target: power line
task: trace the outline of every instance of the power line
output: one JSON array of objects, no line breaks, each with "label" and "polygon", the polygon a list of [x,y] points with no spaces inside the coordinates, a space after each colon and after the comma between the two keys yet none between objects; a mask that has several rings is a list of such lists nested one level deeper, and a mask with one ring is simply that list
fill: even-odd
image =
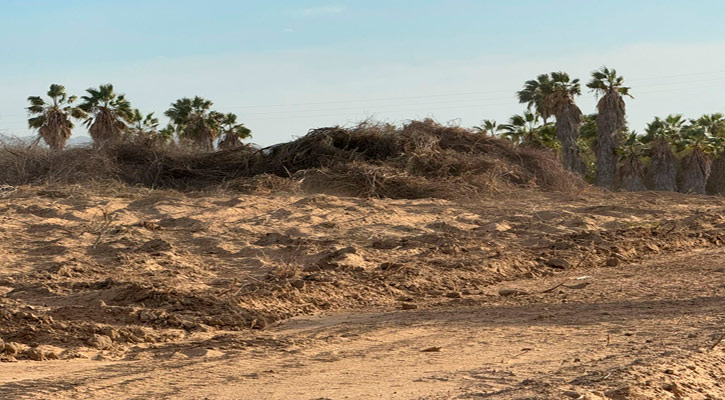
[{"label": "power line", "polygon": [[344,103],[365,102],[376,101],[393,100],[410,99],[427,98],[444,97],[459,96],[475,94],[483,94],[496,93],[511,92],[507,89],[505,90],[486,91],[465,92],[442,94],[395,97],[387,97],[363,99],[351,100],[342,100],[319,102],[297,103],[292,103],[268,105],[235,106],[229,107],[220,107],[220,109],[241,108],[262,108],[275,107],[298,106],[314,105],[335,104]]},{"label": "power line", "polygon": [[643,78],[639,80],[649,80],[664,79],[676,77],[689,76],[695,76],[713,74],[725,74],[725,71],[711,71],[709,72],[700,72],[696,73],[680,74],[664,76],[656,77]]},{"label": "power line", "polygon": [[723,78],[718,78],[702,80],[683,81],[679,82],[670,82],[653,84],[639,85],[633,87],[649,87],[658,86],[679,85],[695,83],[712,82],[721,81],[725,80],[725,77],[721,77]]},{"label": "power line", "polygon": [[[408,109],[404,110],[390,110],[368,111],[358,111],[353,114],[384,114],[408,112],[421,112],[421,109]],[[480,108],[497,105],[505,105],[510,103],[493,103],[491,104],[482,104],[463,106],[439,107],[435,110],[453,109],[474,108]],[[289,119],[300,118],[323,117],[346,116],[350,116],[349,112],[344,114],[309,115],[291,116],[286,117]],[[285,117],[270,117],[268,118],[245,118],[245,121],[257,121],[264,120],[285,119]],[[424,111],[430,113],[434,111]]]},{"label": "power line", "polygon": [[[296,107],[301,106],[364,102],[413,99],[462,96],[476,94],[511,93],[515,93],[515,90],[507,89],[494,90],[450,93],[393,97],[383,97],[363,99],[349,99],[318,102],[292,103],[285,103],[261,105],[245,105],[239,106],[217,107],[217,109],[235,109],[258,108],[283,107]],[[721,73],[725,74],[725,71],[712,71],[710,72],[704,72],[684,74],[669,75],[647,78],[635,79],[634,82],[674,78],[672,77],[697,76]],[[725,77],[712,79],[680,82],[667,82],[651,84],[635,85],[638,87],[643,87],[707,82],[724,80]],[[14,114],[14,116],[19,116],[22,114]]]},{"label": "power line", "polygon": [[347,110],[359,110],[363,107],[375,107],[379,108],[390,107],[397,107],[420,106],[439,104],[444,104],[467,103],[472,101],[489,100],[503,100],[503,98],[482,98],[480,99],[472,99],[449,101],[445,101],[421,103],[399,104],[375,105],[352,107],[332,108],[307,110],[292,110],[268,112],[248,113],[244,113],[243,116],[256,115],[282,114],[291,113],[316,112],[326,111]]},{"label": "power line", "polygon": [[[386,113],[418,111],[420,109],[408,110],[380,110],[381,108],[398,106],[402,107],[441,104],[464,104],[471,101],[486,100],[504,100],[502,96],[492,98],[460,99],[453,99],[422,103],[394,104],[331,108],[307,110],[284,110],[246,113],[242,116],[267,115],[276,115],[280,117],[270,118],[244,118],[250,120],[264,120],[282,118],[300,118],[348,115],[346,114],[335,114],[294,116],[289,114],[346,110],[358,110],[362,107],[373,107],[378,110],[370,113]],[[327,101],[323,102],[293,103],[270,105],[258,105],[222,107],[216,109],[242,109],[278,107],[296,107],[314,105],[349,103],[360,103],[387,100],[419,99],[432,98],[451,97],[475,94],[488,94],[508,92],[514,93],[510,90],[492,90],[490,91],[480,91],[410,96],[371,98],[367,99]],[[639,85],[635,87],[649,87],[679,85],[706,82],[719,82],[725,80],[725,78],[720,78],[671,82],[655,83]],[[664,79],[687,76],[696,76],[720,73],[725,73],[725,71],[704,72],[672,75],[639,79],[635,81]],[[634,94],[644,94],[670,92],[703,88],[721,87],[709,85],[704,87],[689,87],[668,89],[652,91],[635,91]],[[466,108],[508,104],[508,102],[482,105],[465,105],[453,107],[437,107],[437,109]],[[6,126],[25,126],[26,121],[10,123]],[[20,116],[25,114],[4,114],[8,116]],[[362,110],[357,114],[367,112]],[[511,100],[509,96],[504,99]]]},{"label": "power line", "polygon": [[[397,97],[386,97],[351,100],[340,100],[320,102],[296,103],[275,104],[265,105],[234,106],[220,107],[216,107],[216,109],[233,109],[256,108],[284,107],[332,104],[349,103],[364,102],[379,101],[394,100],[411,99],[430,98],[445,97],[460,96],[476,94],[484,94],[510,92],[512,91],[506,90],[464,92],[444,94],[424,95]],[[25,114],[8,114],[14,116],[20,116]]]},{"label": "power line", "polygon": [[[250,118],[244,118],[245,121],[276,120],[274,119],[294,119],[316,117],[344,116],[352,114],[384,114],[404,112],[419,112],[424,111],[420,108],[410,109],[400,109],[386,110],[382,109],[370,110],[360,110],[357,108],[353,108],[352,110],[358,110],[351,113],[344,113],[316,115],[286,115],[274,117]],[[480,108],[499,105],[511,104],[507,102],[505,103],[495,103],[468,105],[437,107],[436,110],[449,109],[476,108]],[[294,111],[288,112],[297,114],[311,112],[319,112],[339,110],[341,109],[322,109],[320,110],[310,110]],[[25,123],[8,124],[7,126],[25,126]],[[400,106],[404,107],[409,105],[402,104]],[[408,106],[414,106],[417,104],[412,104]],[[270,114],[268,113],[259,113],[262,114]]]},{"label": "power line", "polygon": [[[416,111],[414,110],[384,110],[384,108],[391,107],[407,107],[431,105],[444,104],[463,104],[474,101],[485,100],[509,100],[509,98],[498,97],[500,98],[451,99],[433,102],[417,103],[413,103],[376,105],[365,105],[353,107],[344,107],[317,109],[309,109],[287,110],[263,112],[243,113],[244,120],[253,119],[259,120],[261,118],[254,118],[255,115],[276,115],[282,118],[287,117],[297,117],[293,114],[323,112],[347,110],[366,112],[397,112]],[[660,90],[640,91],[639,94],[644,94],[670,92],[696,89],[721,87],[721,85],[709,85],[705,86],[693,86]],[[493,105],[503,105],[511,103],[507,102],[505,103],[495,103],[491,104],[460,106],[463,107],[483,107]],[[709,80],[691,81],[694,82],[700,82],[723,81],[725,78],[719,78],[714,80]],[[27,124],[23,121],[9,123],[9,125],[17,126]],[[658,83],[651,85],[641,85],[645,87],[660,86]],[[437,107],[437,109],[448,109],[457,107]],[[361,110],[362,107],[368,107],[372,110]],[[689,82],[676,82],[675,84],[685,84]],[[337,116],[343,114],[333,114]],[[247,118],[247,116],[252,116],[252,118]]]}]

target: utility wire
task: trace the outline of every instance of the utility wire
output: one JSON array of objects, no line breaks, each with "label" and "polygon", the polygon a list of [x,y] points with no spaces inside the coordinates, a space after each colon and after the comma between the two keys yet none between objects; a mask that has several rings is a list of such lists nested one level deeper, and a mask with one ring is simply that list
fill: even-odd
[{"label": "utility wire", "polygon": [[[319,109],[281,110],[275,111],[243,113],[242,117],[247,120],[293,119],[300,118],[338,116],[348,115],[351,113],[341,114],[310,115],[305,113],[349,110],[353,111],[358,110],[355,114],[367,113],[373,114],[421,111],[418,109],[392,110],[383,110],[388,107],[406,107],[441,104],[464,104],[472,101],[487,100],[507,100],[507,103],[499,103],[455,106],[451,107],[435,107],[440,109],[483,107],[508,104],[512,97],[496,97],[494,98],[459,99],[442,100],[433,102],[400,104],[372,105],[363,105],[352,107],[342,107]],[[506,90],[493,90],[489,91],[478,91],[427,95],[392,97],[384,97],[352,100],[354,99],[319,102],[295,103],[222,107],[216,109],[241,109],[283,107],[299,107],[303,106],[348,103],[360,103],[376,101],[383,101],[451,97],[475,94],[511,93],[516,91]],[[721,78],[644,84],[639,84],[635,82],[651,80],[666,79],[676,77],[708,75],[721,73],[725,74],[725,71],[713,71],[646,78],[635,80],[633,94],[642,94],[659,93],[708,88],[721,87],[710,85],[699,87],[687,87],[648,91],[637,91],[636,88],[678,85],[688,85],[693,83],[716,82],[724,81],[725,77]],[[26,126],[26,121],[11,121],[4,126],[13,127]],[[279,117],[269,118],[254,118],[255,115],[276,115]],[[25,114],[5,114],[3,115],[16,117],[25,116]],[[359,110],[364,107],[371,107],[370,111]],[[298,116],[290,114],[303,114],[307,114]]]}]

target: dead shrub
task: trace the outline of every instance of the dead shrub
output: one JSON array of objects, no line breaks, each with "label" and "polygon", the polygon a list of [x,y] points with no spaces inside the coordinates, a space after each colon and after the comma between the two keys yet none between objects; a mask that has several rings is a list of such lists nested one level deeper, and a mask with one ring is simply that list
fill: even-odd
[{"label": "dead shrub", "polygon": [[60,151],[52,151],[48,149],[18,145],[14,146],[5,145],[0,150],[0,181],[12,185],[62,183],[74,184],[98,180],[115,179],[117,174],[116,164],[104,154],[85,147],[75,147]]}]

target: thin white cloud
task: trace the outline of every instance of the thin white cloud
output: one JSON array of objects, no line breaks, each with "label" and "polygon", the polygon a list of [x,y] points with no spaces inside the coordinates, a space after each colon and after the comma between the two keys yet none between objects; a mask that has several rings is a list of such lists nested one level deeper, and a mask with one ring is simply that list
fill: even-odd
[{"label": "thin white cloud", "polygon": [[326,6],[307,8],[299,10],[296,14],[301,17],[312,17],[326,15],[335,14],[339,14],[344,11],[344,7],[336,5],[330,5]]}]

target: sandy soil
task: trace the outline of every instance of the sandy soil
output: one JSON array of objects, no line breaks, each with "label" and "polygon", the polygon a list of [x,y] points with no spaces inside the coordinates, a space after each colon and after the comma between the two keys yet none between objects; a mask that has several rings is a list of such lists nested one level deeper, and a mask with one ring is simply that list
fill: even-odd
[{"label": "sandy soil", "polygon": [[669,194],[551,194],[520,191],[495,199],[466,203],[441,200],[387,200],[308,196],[235,196],[227,194],[187,195],[167,191],[61,188],[23,188],[0,199],[0,347],[0,398],[362,399],[375,398],[408,399],[490,398],[497,399],[725,399],[725,343],[718,343],[725,329],[725,251],[722,246],[725,211],[723,198]]}]

